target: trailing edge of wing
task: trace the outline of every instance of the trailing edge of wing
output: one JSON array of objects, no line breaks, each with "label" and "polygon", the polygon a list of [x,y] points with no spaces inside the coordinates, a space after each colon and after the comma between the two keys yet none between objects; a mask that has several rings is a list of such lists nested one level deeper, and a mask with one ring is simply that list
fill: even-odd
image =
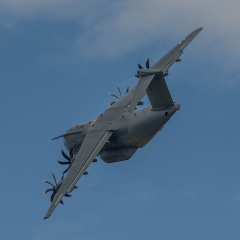
[{"label": "trailing edge of wing", "polygon": [[75,157],[75,159],[70,169],[69,170],[68,175],[64,179],[61,186],[59,190],[55,196],[44,218],[45,219],[50,217],[53,211],[54,211],[58,204],[67,192],[70,192],[83,174],[91,163],[92,161],[102,148],[108,140],[113,133],[111,131],[101,130],[99,131],[92,131],[88,132],[79,151]]}]

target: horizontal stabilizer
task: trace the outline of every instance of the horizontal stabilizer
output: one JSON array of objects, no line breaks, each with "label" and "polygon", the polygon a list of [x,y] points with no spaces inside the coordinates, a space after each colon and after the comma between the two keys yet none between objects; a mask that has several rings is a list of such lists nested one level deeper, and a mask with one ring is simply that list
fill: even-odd
[{"label": "horizontal stabilizer", "polygon": [[52,139],[53,140],[63,137],[75,134],[79,133],[78,134],[82,132],[83,131],[78,130],[76,131],[74,131],[67,133],[61,135]]}]

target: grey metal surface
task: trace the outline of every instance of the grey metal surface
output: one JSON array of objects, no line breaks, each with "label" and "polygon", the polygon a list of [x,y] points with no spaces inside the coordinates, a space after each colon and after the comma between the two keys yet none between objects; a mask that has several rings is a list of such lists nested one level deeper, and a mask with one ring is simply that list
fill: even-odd
[{"label": "grey metal surface", "polygon": [[129,108],[129,112],[132,112],[135,108],[137,105],[137,104],[143,97],[146,93],[146,90],[148,86],[152,80],[154,78],[155,74],[151,74],[153,75],[144,76],[139,79],[141,80],[139,80],[133,95],[131,101]]},{"label": "grey metal surface", "polygon": [[172,98],[169,91],[165,80],[163,77],[158,77],[160,78],[154,78],[150,84],[147,89],[147,94],[153,109],[166,108],[168,108],[174,105]]},{"label": "grey metal surface", "polygon": [[134,155],[138,148],[126,147],[121,147],[123,148],[119,148],[109,149],[101,152],[100,156],[103,161],[107,163],[111,163],[116,162],[127,160],[129,159]]}]

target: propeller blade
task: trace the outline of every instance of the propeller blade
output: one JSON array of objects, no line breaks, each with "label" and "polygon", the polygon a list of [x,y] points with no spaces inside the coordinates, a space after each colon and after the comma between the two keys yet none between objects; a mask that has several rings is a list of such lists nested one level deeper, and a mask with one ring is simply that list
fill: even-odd
[{"label": "propeller blade", "polygon": [[138,63],[138,67],[139,69],[143,69],[143,67],[141,66],[142,65]]},{"label": "propeller blade", "polygon": [[129,89],[129,88],[128,86],[125,94],[128,93]]},{"label": "propeller blade", "polygon": [[150,59],[148,58],[146,62],[146,68],[149,69],[150,67],[149,63]]},{"label": "propeller blade", "polygon": [[64,178],[64,173],[62,173],[62,177],[61,180],[65,179]]},{"label": "propeller blade", "polygon": [[71,166],[70,164],[69,167],[62,173],[66,173],[68,171]]},{"label": "propeller blade", "polygon": [[73,188],[70,192],[74,191],[73,190],[79,188],[76,186],[73,187]]},{"label": "propeller blade", "polygon": [[119,97],[112,93],[109,93],[109,95],[110,95],[118,99],[119,99]]},{"label": "propeller blade", "polygon": [[72,148],[69,153],[70,155],[70,159],[69,162],[73,157],[73,152],[74,148]]},{"label": "propeller blade", "polygon": [[56,186],[57,184],[56,179],[54,173],[52,173],[52,175],[54,179]]},{"label": "propeller blade", "polygon": [[46,194],[48,192],[53,191],[53,189],[48,189],[44,191],[43,194]]},{"label": "propeller blade", "polygon": [[56,193],[55,191],[54,191],[51,196],[50,199],[51,203],[52,202]]},{"label": "propeller blade", "polygon": [[64,203],[61,199],[60,203],[63,205],[64,205]]},{"label": "propeller blade", "polygon": [[59,164],[64,165],[70,164],[70,162],[66,162],[58,161]]},{"label": "propeller blade", "polygon": [[93,159],[92,163],[93,162],[97,162],[97,159]]},{"label": "propeller blade", "polygon": [[135,74],[136,79],[137,78],[139,78],[141,77],[137,74]]},{"label": "propeller blade", "polygon": [[66,193],[64,196],[67,197],[72,197],[72,195]]},{"label": "propeller blade", "polygon": [[68,157],[65,152],[62,150],[61,149],[62,156],[69,161],[70,161],[69,155]]},{"label": "propeller blade", "polygon": [[121,91],[118,85],[117,88],[121,97],[122,97]]},{"label": "propeller blade", "polygon": [[53,186],[54,187],[56,186],[54,185],[48,181],[47,180],[43,180],[43,182],[47,183]]}]

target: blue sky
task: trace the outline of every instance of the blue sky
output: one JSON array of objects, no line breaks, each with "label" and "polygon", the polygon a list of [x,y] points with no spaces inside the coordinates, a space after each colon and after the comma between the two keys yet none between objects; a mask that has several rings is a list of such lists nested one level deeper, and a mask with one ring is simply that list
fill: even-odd
[{"label": "blue sky", "polygon": [[[2,185],[0,232],[1,239],[73,239],[96,240],[148,239],[221,240],[229,239],[238,240],[240,236],[239,224],[240,218],[239,153],[239,95],[240,91],[239,74],[240,3],[236,1],[194,1],[184,0],[180,2],[162,0],[142,1],[131,0],[125,1],[96,0],[86,1],[46,0],[36,1],[22,0],[0,1],[0,53],[1,79],[0,83],[1,139],[0,138],[2,164],[0,177]],[[63,133],[73,125],[90,120],[99,115],[113,99],[108,93],[112,92],[117,94],[116,85],[125,90],[127,86],[133,87],[137,82],[135,76],[138,61],[143,64],[149,56],[152,63],[162,56],[183,38],[198,27],[205,28],[186,49],[181,62],[173,66],[166,80],[174,101],[180,102],[182,107],[159,134],[144,148],[138,150],[131,160],[113,164],[106,164],[100,160],[89,167],[89,175],[82,177],[71,199],[64,199],[65,205],[57,207],[51,218],[42,220],[50,204],[50,194],[45,195],[41,193],[49,186],[42,181],[46,179],[52,182],[51,172],[55,173],[58,181],[64,168],[58,164],[56,160],[62,160],[60,152],[64,147],[61,139],[53,141],[51,139]],[[148,98],[144,97],[145,107],[149,104]]]}]

